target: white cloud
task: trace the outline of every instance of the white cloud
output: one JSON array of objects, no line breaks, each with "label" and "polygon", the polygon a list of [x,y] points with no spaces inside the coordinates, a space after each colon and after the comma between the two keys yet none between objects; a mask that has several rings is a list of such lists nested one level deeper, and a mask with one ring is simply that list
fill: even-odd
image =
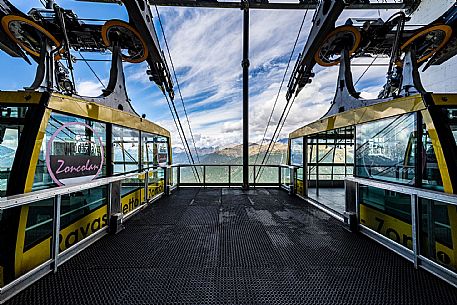
[{"label": "white cloud", "polygon": [[[238,10],[167,8],[160,7],[160,11],[165,30],[193,130],[198,137],[197,146],[221,146],[241,143],[242,115],[242,13]],[[250,140],[260,142],[278,91],[282,77],[305,11],[270,11],[252,10],[250,23]],[[288,133],[322,116],[327,110],[333,97],[337,78],[337,67],[326,69],[316,67],[317,74],[312,83],[301,92],[293,105],[281,136],[286,137]],[[302,33],[272,119],[273,123],[277,123],[286,102],[285,97],[286,86],[296,58],[303,48],[311,25],[311,18],[315,11],[309,11]],[[392,12],[349,11],[344,13],[337,24],[343,24],[348,17],[363,17],[376,15],[389,16]],[[384,74],[382,67],[371,68],[362,80],[371,81]],[[175,133],[175,145],[179,140],[170,116],[160,115],[160,122]],[[365,97],[375,97],[380,88],[359,88]],[[355,81],[363,72],[366,67],[356,67],[353,72]],[[179,101],[177,102],[184,128],[188,131]],[[275,124],[268,130],[267,137],[271,137]],[[141,81],[141,77],[133,76]]]},{"label": "white cloud", "polygon": [[102,93],[102,89],[103,89],[102,85],[98,82],[90,81],[79,81],[81,82],[77,82],[77,87],[76,89],[79,95],[83,96],[94,97],[100,96]]}]

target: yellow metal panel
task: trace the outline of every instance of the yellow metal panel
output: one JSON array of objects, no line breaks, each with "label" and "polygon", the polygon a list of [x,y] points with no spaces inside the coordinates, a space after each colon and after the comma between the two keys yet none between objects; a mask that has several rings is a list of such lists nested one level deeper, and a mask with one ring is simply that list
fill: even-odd
[{"label": "yellow metal panel", "polygon": [[15,277],[19,277],[22,273],[22,265],[24,249],[25,233],[26,226],[27,222],[29,206],[28,205],[26,206],[22,206],[21,209],[17,239],[15,253],[16,253],[15,258]]},{"label": "yellow metal panel", "polygon": [[47,125],[51,114],[51,110],[46,109],[43,116],[39,129],[32,154],[25,185],[24,194],[32,191],[36,168],[43,141],[45,136],[46,130]]},{"label": "yellow metal panel", "polygon": [[457,94],[434,94],[433,96],[433,100],[435,104],[435,105],[442,106],[456,106],[457,104]]},{"label": "yellow metal panel", "polygon": [[170,137],[170,132],[162,127],[145,119],[123,111],[115,109],[102,105],[76,98],[58,94],[52,94],[49,104],[49,108],[58,111],[100,121],[119,125],[134,129],[137,129],[142,131],[156,134],[167,137]]},{"label": "yellow metal panel", "polygon": [[302,196],[305,196],[304,191],[304,182],[302,180],[296,179],[296,193]]},{"label": "yellow metal panel", "polygon": [[318,120],[294,131],[288,136],[291,138],[297,138],[329,130],[355,125],[380,119],[394,116],[406,113],[415,112],[426,108],[421,95],[415,95],[415,96],[400,98],[384,102],[377,104],[359,108],[340,113],[333,116]]},{"label": "yellow metal panel", "polygon": [[40,101],[42,96],[42,93],[37,92],[15,91],[0,91],[0,103],[28,104],[39,104]]},{"label": "yellow metal panel", "polygon": [[[48,109],[46,109],[43,116],[39,129],[32,154],[31,159],[28,170],[25,187],[24,189],[24,193],[29,193],[32,189],[36,168],[42,144],[45,134],[46,127],[50,117],[51,111]],[[23,256],[23,250],[25,238],[25,231],[27,222],[29,206],[22,206],[21,209],[19,224],[18,229],[16,246],[15,267],[15,273],[16,277],[21,275]]]}]

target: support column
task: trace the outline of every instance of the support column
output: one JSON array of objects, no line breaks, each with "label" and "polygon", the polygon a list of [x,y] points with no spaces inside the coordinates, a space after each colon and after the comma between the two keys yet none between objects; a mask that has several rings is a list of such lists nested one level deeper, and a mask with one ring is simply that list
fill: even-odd
[{"label": "support column", "polygon": [[250,66],[249,57],[249,9],[247,3],[243,10],[244,17],[243,18],[243,59],[242,63],[243,71],[243,189],[249,189],[249,78],[249,64]]}]

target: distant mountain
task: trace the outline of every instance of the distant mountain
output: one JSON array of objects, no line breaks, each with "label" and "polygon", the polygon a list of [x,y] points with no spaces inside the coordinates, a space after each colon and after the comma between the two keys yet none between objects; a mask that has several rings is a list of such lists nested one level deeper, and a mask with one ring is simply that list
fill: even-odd
[{"label": "distant mountain", "polygon": [[[199,149],[200,161],[201,164],[242,164],[242,144],[232,146],[223,148],[203,149]],[[277,142],[271,150],[272,152],[268,161],[269,164],[278,164],[286,162],[287,148],[287,144]],[[249,149],[250,163],[261,163],[268,146],[268,143],[264,143],[259,152],[260,145],[256,143],[249,143]],[[189,163],[185,152],[181,149],[173,149],[173,163],[177,164],[179,163],[184,164]],[[194,153],[194,160],[196,157]],[[196,159],[196,163],[198,163]]]}]

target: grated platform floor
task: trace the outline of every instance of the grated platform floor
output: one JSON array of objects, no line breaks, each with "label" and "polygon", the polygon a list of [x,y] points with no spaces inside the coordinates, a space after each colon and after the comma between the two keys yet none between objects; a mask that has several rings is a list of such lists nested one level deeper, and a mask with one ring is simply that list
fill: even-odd
[{"label": "grated platform floor", "polygon": [[168,198],[162,199],[126,223],[126,229],[118,234],[105,237],[63,265],[56,274],[49,275],[10,300],[9,304],[241,304],[457,304],[457,290],[424,270],[415,270],[412,264],[364,236],[347,232],[340,223],[300,199],[288,196],[284,191],[273,189],[261,189],[245,192],[234,189],[217,188],[213,189],[181,189]]}]

